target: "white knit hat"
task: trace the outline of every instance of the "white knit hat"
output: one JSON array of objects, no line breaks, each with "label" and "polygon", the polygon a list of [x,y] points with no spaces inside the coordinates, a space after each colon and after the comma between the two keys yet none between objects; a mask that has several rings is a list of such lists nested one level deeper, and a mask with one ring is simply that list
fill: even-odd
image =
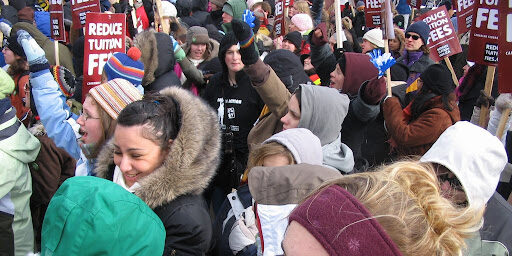
[{"label": "white knit hat", "polygon": [[167,1],[161,1],[161,5],[163,10],[162,11],[162,16],[165,17],[176,17],[177,15],[177,10],[175,6],[171,3]]},{"label": "white knit hat", "polygon": [[466,121],[460,121],[445,130],[438,139],[419,161],[426,162],[436,163],[444,166],[450,170],[458,179],[461,183],[467,196],[470,208],[478,209],[484,206],[493,194],[497,186],[501,174],[507,162],[507,155],[503,145],[499,139],[483,129]]},{"label": "white knit hat", "polygon": [[296,164],[306,163],[316,165],[322,165],[323,159],[323,155],[321,143],[319,138],[313,134],[310,130],[303,128],[296,128],[292,129],[288,129],[273,135],[273,136],[263,142],[265,144],[272,142],[276,142],[286,147],[292,154],[295,160]]},{"label": "white knit hat", "polygon": [[300,32],[305,31],[313,29],[313,22],[311,17],[307,14],[306,14],[300,13],[302,14],[295,14],[291,19],[292,23],[299,29]]},{"label": "white knit hat", "polygon": [[364,39],[375,45],[380,48],[384,47],[384,42],[382,32],[383,31],[379,28],[375,28],[371,30],[370,30],[363,35],[363,39]]}]

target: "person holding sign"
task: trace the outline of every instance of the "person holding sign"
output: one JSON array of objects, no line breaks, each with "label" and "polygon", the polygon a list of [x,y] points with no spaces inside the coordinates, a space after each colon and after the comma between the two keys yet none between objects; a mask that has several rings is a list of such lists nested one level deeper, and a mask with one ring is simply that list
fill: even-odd
[{"label": "person holding sign", "polygon": [[413,83],[421,74],[422,72],[426,70],[428,66],[429,66],[435,63],[430,59],[429,54],[429,48],[426,47],[429,36],[430,29],[428,25],[423,21],[417,21],[408,27],[405,34],[405,51],[401,58],[397,59],[397,63],[402,63],[408,66],[410,73],[410,75],[406,82],[408,86]]},{"label": "person holding sign", "polygon": [[115,79],[97,86],[90,90],[83,105],[83,113],[79,118],[71,112],[65,102],[66,98],[59,89],[58,85],[49,70],[49,65],[43,50],[31,36],[25,30],[18,30],[18,42],[22,45],[30,65],[31,75],[32,96],[41,120],[47,131],[48,136],[54,141],[57,146],[63,148],[74,158],[78,160],[74,176],[92,175],[92,170],[97,156],[104,143],[112,137],[116,124],[118,113],[129,103],[143,97],[131,83],[123,79]]},{"label": "person holding sign", "polygon": [[397,97],[387,97],[383,104],[383,114],[390,139],[391,148],[400,156],[415,155],[422,155],[428,150],[441,134],[445,130],[456,122],[460,120],[460,113],[456,103],[456,98],[453,92],[455,88],[450,72],[445,66],[438,64],[434,64],[427,68],[421,75],[418,82],[420,89],[413,101],[403,110]]}]

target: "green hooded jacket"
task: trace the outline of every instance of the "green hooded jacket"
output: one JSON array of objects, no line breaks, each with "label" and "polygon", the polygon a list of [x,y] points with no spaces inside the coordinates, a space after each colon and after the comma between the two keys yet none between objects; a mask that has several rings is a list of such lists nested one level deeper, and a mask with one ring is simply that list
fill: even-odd
[{"label": "green hooded jacket", "polygon": [[[227,5],[231,6],[231,10],[233,11],[233,19],[243,20],[243,16],[244,12],[248,7],[246,1],[240,0],[229,0],[223,5]],[[226,24],[222,24],[222,28],[225,33],[233,32],[232,31],[231,23],[224,23]]]},{"label": "green hooded jacket", "polygon": [[41,255],[162,255],[166,236],[164,227],[160,219],[142,200],[111,181],[91,176],[77,176],[66,180],[57,191],[49,205],[43,223],[42,232]]},{"label": "green hooded jacket", "polygon": [[10,241],[5,240],[6,237],[2,237],[0,244],[0,255],[5,250],[14,246],[15,255],[25,255],[30,252],[33,252],[34,241],[33,229],[29,204],[32,191],[32,181],[28,163],[35,161],[40,149],[40,144],[38,139],[33,136],[17,118],[15,109],[11,106],[8,97],[0,100],[0,135],[0,212],[2,212],[2,217],[10,216],[12,225],[2,221],[0,228],[0,233],[4,236],[6,230],[10,230],[11,234]]}]

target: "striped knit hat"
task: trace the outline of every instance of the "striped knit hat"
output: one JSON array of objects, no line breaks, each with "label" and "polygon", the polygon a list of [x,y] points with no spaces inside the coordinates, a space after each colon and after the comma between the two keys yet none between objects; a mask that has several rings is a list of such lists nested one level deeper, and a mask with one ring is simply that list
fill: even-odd
[{"label": "striped knit hat", "polygon": [[127,80],[136,86],[141,84],[144,74],[144,64],[140,61],[141,53],[139,49],[135,47],[131,47],[126,54],[121,52],[115,53],[112,56],[107,62],[104,67],[104,71],[109,81],[116,78],[122,78]]},{"label": "striped knit hat", "polygon": [[97,86],[93,88],[89,91],[89,95],[93,97],[100,106],[115,120],[116,120],[119,114],[124,107],[130,103],[138,100],[142,99],[142,94],[135,88],[133,84],[126,80],[120,78],[116,78],[105,83]]}]

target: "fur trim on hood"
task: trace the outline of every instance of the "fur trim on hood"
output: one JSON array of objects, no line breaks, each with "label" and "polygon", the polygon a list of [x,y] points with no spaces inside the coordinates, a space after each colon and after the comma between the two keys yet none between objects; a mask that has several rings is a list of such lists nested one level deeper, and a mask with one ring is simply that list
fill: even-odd
[{"label": "fur trim on hood", "polygon": [[[169,202],[182,195],[189,194],[200,194],[206,189],[216,170],[219,163],[221,142],[220,130],[216,114],[206,103],[186,90],[175,87],[169,87],[159,93],[173,98],[179,103],[181,114],[181,125],[179,133],[172,144],[171,149],[162,165],[147,176],[139,180],[140,188],[135,189],[135,194],[153,209]],[[113,163],[113,140],[103,147],[98,157],[97,167],[94,171],[98,177],[106,178]]]},{"label": "fur trim on hood", "polygon": [[142,54],[141,59],[144,65],[144,76],[142,81],[142,85],[145,86],[151,83],[155,80],[155,72],[158,67],[158,53],[157,42],[154,30],[148,30],[140,33],[135,37],[134,41],[134,45],[139,48]]}]

